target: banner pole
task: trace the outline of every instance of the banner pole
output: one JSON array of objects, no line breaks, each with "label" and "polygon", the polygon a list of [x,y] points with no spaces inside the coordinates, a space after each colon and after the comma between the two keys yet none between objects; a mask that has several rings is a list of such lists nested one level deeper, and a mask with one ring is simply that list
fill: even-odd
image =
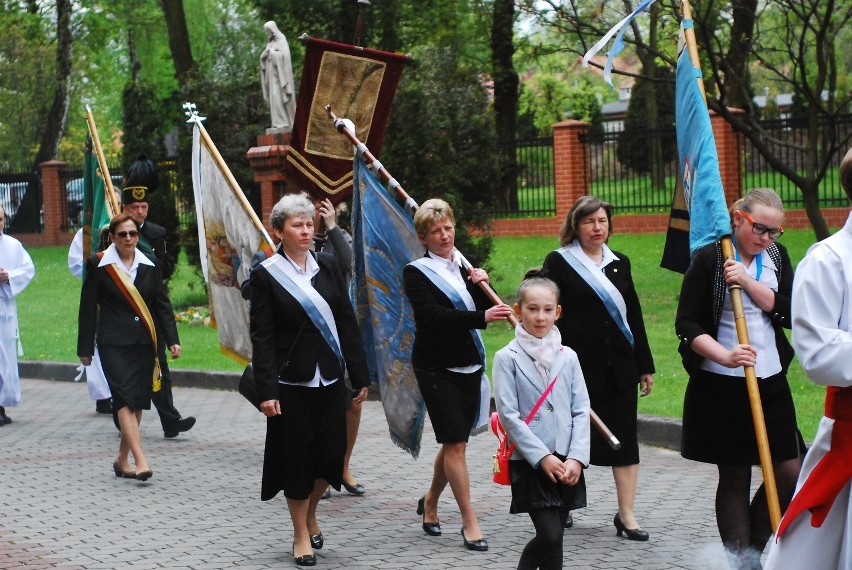
[{"label": "banner pole", "polygon": [[[754,424],[756,437],[773,533],[777,531],[781,518],[780,506],[763,411],[757,379],[753,366],[745,366],[744,372]],[[729,288],[739,344],[750,344],[743,305],[741,286],[732,284]],[[684,37],[692,65],[700,71],[701,65],[694,29],[684,27]],[[730,235],[723,237],[721,241],[722,253],[726,260],[734,258],[733,244]],[[692,22],[692,12],[689,0],[681,0],[682,18]],[[701,76],[695,78],[706,103],[706,94]]]},{"label": "banner pole", "polygon": [[[369,166],[382,176],[392,189],[404,200],[406,210],[413,214],[419,206],[369,150],[349,129],[344,122],[333,113],[330,105],[326,105],[325,109],[329,117],[333,121],[335,129],[346,137],[356,149],[356,154]],[[590,409],[590,422],[601,434],[612,448],[616,450],[620,449],[621,443],[595,412]],[[487,282],[482,281],[478,284],[492,303],[497,304],[503,302]],[[470,272],[475,267],[459,252],[463,267]],[[513,327],[517,325],[519,320],[512,313],[507,320]]]},{"label": "banner pole", "polygon": [[246,198],[244,193],[213,142],[202,122],[203,118],[198,115],[195,109],[195,105],[190,103],[186,103],[182,106],[188,110],[184,113],[190,117],[186,122],[193,122],[198,126],[202,141],[209,151],[214,161],[226,179],[231,190],[240,203],[242,207],[253,223],[262,234],[270,248],[274,251],[275,246],[266,229],[251,205]]},{"label": "banner pole", "polygon": [[107,202],[111,210],[111,218],[118,214],[120,210],[116,195],[103,150],[90,106],[86,104],[87,121],[93,145],[103,178]]}]

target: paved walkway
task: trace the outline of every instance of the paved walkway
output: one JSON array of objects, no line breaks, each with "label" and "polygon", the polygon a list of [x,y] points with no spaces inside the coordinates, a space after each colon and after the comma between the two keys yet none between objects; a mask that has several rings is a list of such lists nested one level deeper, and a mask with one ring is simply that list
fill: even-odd
[{"label": "paved walkway", "polygon": [[[156,475],[145,483],[115,478],[111,467],[119,437],[109,417],[95,413],[84,384],[24,379],[24,406],[7,410],[15,422],[0,429],[0,568],[274,568],[292,568],[290,523],[283,498],[263,503],[259,499],[265,420],[235,392],[176,387],[176,405],[185,414],[199,417],[195,429],[174,439],[164,439],[154,411],[146,413],[142,423],[143,446]],[[421,457],[416,461],[390,443],[380,402],[368,401],[352,465],[368,492],[361,497],[335,493],[320,505],[320,522],[327,541],[318,554],[318,568],[448,569],[455,568],[515,569],[521,550],[534,533],[527,515],[509,515],[509,489],[490,482],[490,460],[496,441],[489,433],[472,439],[468,453],[474,505],[491,548],[487,553],[469,552],[462,547],[459,512],[448,491],[440,503],[443,537],[427,537],[415,512],[417,498],[426,491],[437,446],[427,423]],[[643,446],[636,511],[652,539],[642,544],[617,538],[611,521],[616,510],[613,480],[608,469],[593,467],[586,472],[589,507],[575,513],[575,527],[565,532],[565,568],[726,569],[715,525],[713,503],[715,468],[681,459],[676,452]]]}]

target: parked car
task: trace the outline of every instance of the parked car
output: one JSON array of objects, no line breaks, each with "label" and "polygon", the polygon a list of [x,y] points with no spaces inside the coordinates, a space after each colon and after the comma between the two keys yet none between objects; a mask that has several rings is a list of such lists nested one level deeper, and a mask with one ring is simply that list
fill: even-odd
[{"label": "parked car", "polygon": [[[84,214],[83,209],[83,178],[76,178],[67,182],[66,186],[68,209],[69,225],[78,228],[82,226]],[[122,176],[112,176],[113,186],[118,190],[122,181]]]},{"label": "parked car", "polygon": [[7,219],[13,218],[27,190],[28,182],[5,182],[0,184],[0,202],[6,215]]}]

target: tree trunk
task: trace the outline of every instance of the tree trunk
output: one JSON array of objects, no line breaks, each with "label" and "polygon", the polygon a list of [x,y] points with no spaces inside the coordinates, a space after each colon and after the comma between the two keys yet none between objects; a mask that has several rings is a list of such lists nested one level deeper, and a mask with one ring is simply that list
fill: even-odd
[{"label": "tree trunk", "polygon": [[518,169],[515,144],[518,103],[518,93],[519,77],[513,66],[512,58],[515,50],[513,42],[514,0],[495,0],[492,25],[491,47],[492,71],[494,87],[494,104],[497,138],[500,144],[499,148],[498,197],[501,208],[505,211],[515,211],[518,207],[517,173]]},{"label": "tree trunk", "polygon": [[[71,25],[72,0],[56,0],[57,20],[57,48],[56,57],[55,88],[52,105],[44,122],[44,128],[38,150],[31,171],[36,172],[40,164],[55,158],[63,135],[70,104],[70,94],[72,63],[72,51],[73,39]],[[26,193],[16,213],[12,224],[15,232],[40,232],[40,221],[41,197],[36,183],[30,183]]]},{"label": "tree trunk", "polygon": [[187,26],[184,8],[182,0],[159,0],[164,14],[168,37],[168,41],[175,69],[175,75],[181,88],[186,88],[190,74],[194,66],[194,62],[191,50],[191,44]]},{"label": "tree trunk", "polygon": [[725,77],[723,101],[727,106],[750,111],[752,107],[749,80],[748,63],[752,45],[753,32],[756,19],[757,0],[733,0],[732,5],[733,21],[731,31],[731,39],[728,52],[721,62]]},{"label": "tree trunk", "polygon": [[399,52],[402,48],[398,30],[400,24],[399,3],[395,1],[384,1],[381,6],[380,20],[381,24],[381,31],[380,48],[385,51],[394,52]]},{"label": "tree trunk", "polygon": [[829,229],[824,217],[819,206],[818,188],[818,184],[809,184],[799,187],[802,194],[804,204],[807,215],[818,241],[825,239],[830,235]]}]

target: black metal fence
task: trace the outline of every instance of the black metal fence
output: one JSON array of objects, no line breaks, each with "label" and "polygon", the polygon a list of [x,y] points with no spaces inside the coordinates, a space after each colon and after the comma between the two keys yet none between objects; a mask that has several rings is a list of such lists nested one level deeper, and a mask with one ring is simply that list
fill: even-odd
[{"label": "black metal fence", "polygon": [[[838,170],[840,162],[850,145],[849,138],[852,134],[852,115],[843,115],[821,125],[816,133],[810,133],[806,119],[795,118],[763,121],[760,126],[767,132],[766,143],[772,150],[773,154],[780,157],[786,165],[791,166],[801,175],[814,176],[807,172],[808,154],[814,150],[823,148],[827,140],[847,141],[831,159],[831,165],[820,185],[819,192],[819,207],[844,207],[848,205],[848,199],[839,182]],[[769,187],[778,192],[787,208],[805,208],[801,192],[792,182],[770,166],[749,140],[744,140],[744,159],[745,173],[743,183],[743,190],[759,187]]]},{"label": "black metal fence", "polygon": [[621,131],[586,134],[580,137],[589,161],[590,193],[612,204],[618,213],[657,213],[670,211],[678,170],[675,129],[671,128],[629,132]]},{"label": "black metal fence", "polygon": [[549,137],[502,142],[497,147],[498,162],[503,169],[510,167],[506,157],[514,155],[516,170],[516,193],[517,205],[512,205],[510,200],[495,200],[492,207],[488,212],[489,216],[498,218],[521,217],[538,217],[555,216],[556,211],[555,200],[555,186],[553,140],[553,136]]},{"label": "black metal fence", "polygon": [[[20,222],[26,220],[29,227],[24,229],[29,232],[40,233],[43,228],[43,216],[41,208],[42,201],[41,186],[41,180],[38,172],[6,170],[0,172],[0,203],[5,213],[5,226],[7,231],[17,231],[16,224],[16,219]],[[36,193],[27,200],[27,194],[32,192]]]},{"label": "black metal fence", "polygon": [[[633,132],[615,131],[588,134],[581,136],[589,166],[590,193],[612,203],[619,213],[664,213],[669,212],[678,174],[678,166],[675,129],[671,128]],[[498,156],[514,151],[517,162],[517,207],[509,207],[505,204],[496,204],[489,214],[495,218],[555,216],[555,185],[553,141],[551,137],[501,144],[498,148]],[[805,176],[808,154],[815,146],[822,147],[825,140],[847,140],[852,134],[852,115],[843,115],[821,126],[818,133],[812,135],[803,119],[768,120],[760,123],[770,136],[766,139],[772,151]],[[770,166],[746,138],[742,136],[744,157],[742,188],[746,190],[757,187],[770,187],[778,192],[788,209],[804,208],[801,192],[793,183]],[[846,207],[849,201],[839,183],[837,169],[845,152],[852,144],[848,141],[832,158],[831,166],[820,185],[819,207]]]}]

